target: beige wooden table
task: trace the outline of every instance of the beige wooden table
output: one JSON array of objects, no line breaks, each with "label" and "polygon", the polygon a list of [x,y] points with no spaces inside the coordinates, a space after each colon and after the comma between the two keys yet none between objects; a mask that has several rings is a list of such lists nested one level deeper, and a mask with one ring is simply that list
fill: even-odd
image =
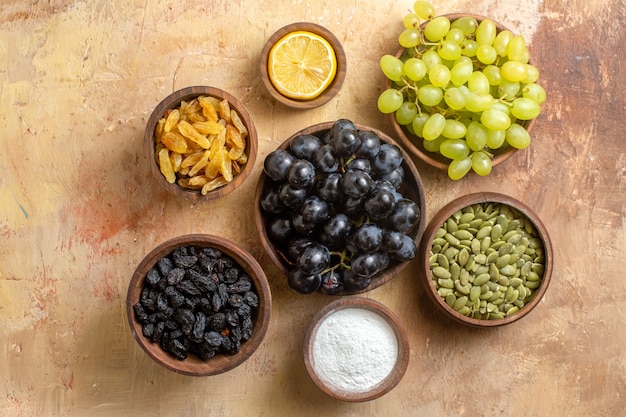
[{"label": "beige wooden table", "polygon": [[[253,219],[252,196],[264,156],[295,131],[315,123],[344,117],[391,132],[374,103],[384,81],[377,65],[380,55],[395,50],[402,17],[413,1],[281,0],[238,1],[76,0],[4,1],[0,11],[0,415],[5,416],[384,416],[623,416],[626,408],[626,224],[626,143],[624,139],[626,104],[625,4],[623,0],[572,1],[560,0],[474,0],[434,1],[438,13],[467,12],[488,15],[526,36],[549,98],[533,132],[534,144],[486,177],[451,182],[444,173],[417,164],[426,187],[428,217],[456,196],[482,190],[504,192],[522,200],[538,212],[552,235],[556,260],[552,285],[536,310],[523,320],[505,328],[480,331],[457,326],[436,313],[417,280],[414,262],[390,283],[364,295],[385,303],[400,315],[409,333],[411,356],[407,373],[396,389],[382,398],[363,404],[340,403],[327,397],[307,378],[301,354],[303,332],[311,316],[330,299],[323,295],[300,296],[292,292],[260,246]],[[192,232],[218,234],[237,241],[254,254],[265,268],[274,294],[273,318],[263,345],[245,364],[229,373],[207,378],[184,377],[154,364],[135,343],[129,331],[124,308],[127,283],[136,265],[149,250],[168,238]],[[251,178],[240,190],[218,201],[194,205],[168,196],[149,175],[141,144],[143,128],[153,107],[173,89],[201,83],[229,90],[249,107],[259,131],[259,157]],[[311,21],[328,27],[342,42],[348,57],[348,73],[340,94],[323,107],[305,111],[290,110],[272,100],[262,85],[258,71],[259,53],[266,39],[278,28],[296,21]]]}]

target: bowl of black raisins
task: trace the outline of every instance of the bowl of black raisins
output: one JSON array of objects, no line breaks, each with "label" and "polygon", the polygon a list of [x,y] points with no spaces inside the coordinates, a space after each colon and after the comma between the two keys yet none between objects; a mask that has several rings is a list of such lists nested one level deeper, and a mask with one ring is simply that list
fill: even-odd
[{"label": "bowl of black raisins", "polygon": [[248,359],[261,344],[269,324],[272,300],[269,285],[263,270],[254,257],[235,243],[221,237],[202,234],[193,234],[174,238],[157,246],[140,262],[131,279],[127,295],[127,314],[131,332],[142,349],[157,363],[172,371],[189,376],[207,376],[219,374],[233,369]]},{"label": "bowl of black raisins", "polygon": [[394,278],[416,255],[418,244],[425,227],[425,195],[420,175],[408,154],[390,137],[379,130],[344,119],[314,125],[295,133],[265,157],[263,169],[255,193],[255,222],[262,243],[272,261],[286,277],[290,288],[301,294],[320,292],[330,295],[349,295],[366,292],[382,285]]}]

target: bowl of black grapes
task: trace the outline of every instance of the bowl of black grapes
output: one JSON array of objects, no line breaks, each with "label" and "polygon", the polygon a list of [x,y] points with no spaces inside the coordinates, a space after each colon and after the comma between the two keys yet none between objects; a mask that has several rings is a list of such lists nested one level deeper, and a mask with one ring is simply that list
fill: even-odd
[{"label": "bowl of black grapes", "polygon": [[298,293],[307,294],[319,292],[329,295],[349,295],[367,292],[390,281],[414,258],[425,227],[425,195],[420,175],[408,154],[390,137],[381,131],[345,118],[313,125],[295,133],[266,156],[255,194],[255,222],[263,245],[272,261],[285,276],[289,287]]},{"label": "bowl of black grapes", "polygon": [[155,362],[172,371],[188,376],[208,376],[223,373],[237,367],[249,358],[261,344],[268,328],[271,312],[271,294],[268,282],[263,270],[254,257],[237,244],[222,237],[204,234],[191,234],[173,238],[160,244],[147,254],[137,267],[129,283],[126,307],[131,332],[139,345]]}]

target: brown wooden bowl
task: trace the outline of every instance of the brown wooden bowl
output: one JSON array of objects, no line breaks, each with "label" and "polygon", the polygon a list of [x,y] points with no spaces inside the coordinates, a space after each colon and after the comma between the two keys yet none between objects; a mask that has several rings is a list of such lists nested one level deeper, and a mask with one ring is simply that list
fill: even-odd
[{"label": "brown wooden bowl", "polygon": [[[150,169],[159,184],[175,196],[196,202],[217,199],[233,191],[246,180],[253,168],[257,153],[258,141],[257,132],[251,116],[246,106],[230,93],[214,87],[206,86],[193,86],[177,90],[163,99],[152,112],[145,129],[144,136],[144,151],[150,163]],[[200,191],[184,188],[176,183],[169,183],[160,171],[156,156],[155,135],[155,129],[160,119],[164,117],[166,111],[179,107],[182,101],[189,101],[200,96],[210,96],[227,100],[231,108],[237,112],[248,131],[248,135],[245,139],[246,143],[245,152],[248,158],[242,170],[235,176],[232,181],[221,187],[213,190],[204,195]]]},{"label": "brown wooden bowl", "polygon": [[[410,354],[410,349],[407,334],[397,315],[387,307],[380,302],[367,298],[357,296],[341,298],[325,306],[314,315],[306,330],[303,347],[303,352],[305,367],[311,379],[325,394],[340,400],[350,402],[363,402],[372,400],[380,397],[392,390],[401,380],[404,375],[408,365]],[[323,341],[316,341],[320,327],[325,320],[337,313],[347,309],[358,309],[369,315],[373,312],[383,319],[395,336],[397,343],[397,358],[393,367],[386,377],[377,376],[383,378],[374,386],[356,386],[351,390],[347,381],[337,384],[330,381],[320,372],[319,358],[316,352],[316,346],[321,349]],[[372,363],[372,367],[380,366],[380,362]],[[364,350],[369,346],[363,345]]]},{"label": "brown wooden bowl", "polygon": [[[418,246],[426,224],[426,204],[424,188],[418,171],[409,155],[399,146],[403,154],[404,160],[402,165],[405,173],[404,182],[399,191],[406,197],[416,202],[420,210],[421,215],[417,226],[413,228],[410,234]],[[255,223],[264,248],[275,265],[286,277],[289,272],[289,265],[284,254],[270,241],[266,229],[267,216],[260,207],[260,201],[263,193],[267,187],[271,186],[273,181],[262,171],[256,189],[254,203]],[[359,291],[345,289],[337,295],[351,295],[366,292],[376,288],[391,280],[400,273],[410,261],[392,261],[386,269],[372,277],[370,285]],[[330,129],[334,122],[323,122],[304,129],[295,133],[283,142],[278,148],[287,149],[291,141],[299,135],[310,134],[320,137]],[[375,132],[383,143],[397,144],[392,138],[378,129],[355,123],[358,130],[369,130]]]},{"label": "brown wooden bowl", "polygon": [[[450,160],[439,153],[430,152],[423,147],[423,139],[409,132],[406,127],[401,125],[396,121],[394,113],[386,114],[388,122],[396,136],[407,150],[425,163],[438,169],[447,170],[450,162]],[[513,155],[518,150],[509,145],[506,145],[496,150],[490,151],[493,155],[492,162],[493,167],[502,163]],[[445,14],[451,22],[462,17],[471,16],[475,18],[479,23],[487,17],[478,15],[457,13],[459,14]],[[535,119],[527,121],[518,121],[529,133],[534,125]],[[498,33],[504,30],[510,30],[502,24],[494,21],[495,22]],[[400,59],[406,49],[401,47],[393,54]],[[384,89],[391,88],[392,83],[389,79],[385,79]],[[423,28],[427,22],[423,22],[421,26]]]},{"label": "brown wooden bowl", "polygon": [[[224,238],[210,235],[198,234],[192,234],[174,238],[159,245],[146,255],[136,269],[129,283],[126,305],[128,322],[134,338],[147,355],[160,365],[170,370],[181,374],[193,376],[207,376],[219,374],[230,370],[238,366],[248,359],[256,350],[264,339],[270,320],[272,300],[269,284],[262,268],[253,256],[234,243]],[[201,248],[214,248],[231,257],[252,280],[253,288],[258,296],[259,304],[252,314],[253,326],[252,336],[246,341],[241,343],[240,350],[234,355],[219,353],[207,360],[202,360],[197,356],[191,353],[183,360],[176,359],[161,348],[158,343],[153,343],[150,339],[143,335],[142,324],[138,321],[134,311],[134,305],[138,303],[146,281],[146,276],[161,258],[169,255],[182,246]]]},{"label": "brown wooden bowl", "polygon": [[[342,86],[346,75],[347,63],[346,55],[340,42],[332,32],[320,25],[308,22],[297,22],[285,26],[278,30],[268,39],[261,52],[260,67],[261,79],[267,90],[274,99],[287,106],[297,109],[308,109],[318,107],[328,102],[338,93]],[[281,94],[274,86],[269,77],[268,70],[268,61],[270,51],[276,42],[289,33],[296,31],[306,31],[314,33],[326,39],[332,47],[335,53],[337,64],[337,70],[334,79],[324,92],[317,97],[309,100],[300,100],[292,99]]]},{"label": "brown wooden bowl", "polygon": [[[436,213],[424,232],[418,255],[420,278],[428,296],[437,308],[446,316],[460,323],[476,327],[494,327],[509,324],[520,319],[528,314],[536,307],[543,297],[551,281],[554,258],[550,237],[544,224],[534,211],[525,204],[509,196],[503,194],[490,192],[481,192],[463,196],[449,203]],[[543,267],[544,271],[538,288],[533,289],[534,293],[530,301],[526,301],[524,305],[516,312],[503,318],[492,319],[468,317],[453,309],[439,293],[435,285],[430,265],[431,250],[436,233],[451,216],[472,205],[486,203],[499,203],[507,206],[515,210],[522,216],[529,220],[543,244]],[[463,296],[456,288],[455,290],[456,296]],[[469,281],[473,282],[473,275]]]}]

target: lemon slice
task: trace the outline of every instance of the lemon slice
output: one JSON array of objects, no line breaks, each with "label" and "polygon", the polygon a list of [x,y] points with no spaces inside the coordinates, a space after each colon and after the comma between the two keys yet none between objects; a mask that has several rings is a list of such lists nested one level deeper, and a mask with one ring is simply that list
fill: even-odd
[{"label": "lemon slice", "polygon": [[270,50],[268,60],[268,71],[270,79],[275,88],[283,95],[292,99],[309,100],[317,97],[333,82],[337,69],[337,63],[334,49],[326,39],[314,33],[305,31],[296,31],[288,34],[278,40]]}]

